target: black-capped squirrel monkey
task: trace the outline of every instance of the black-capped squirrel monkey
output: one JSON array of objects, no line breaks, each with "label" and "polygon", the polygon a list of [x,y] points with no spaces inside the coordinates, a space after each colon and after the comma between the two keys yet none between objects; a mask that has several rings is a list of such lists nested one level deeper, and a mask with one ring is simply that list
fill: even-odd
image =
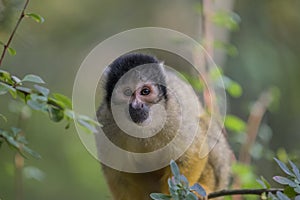
[{"label": "black-capped squirrel monkey", "polygon": [[[188,179],[190,184],[200,183],[207,193],[226,188],[230,173],[230,164],[232,153],[223,134],[220,134],[221,127],[206,114],[200,103],[199,99],[194,91],[184,79],[175,72],[167,68],[157,58],[145,54],[131,53],[118,58],[108,66],[102,90],[103,98],[101,105],[97,112],[97,119],[103,125],[102,129],[106,136],[114,145],[128,152],[147,153],[162,149],[169,144],[176,138],[177,143],[150,161],[143,158],[130,160],[130,166],[139,170],[135,172],[123,172],[113,166],[102,165],[103,171],[114,200],[148,200],[152,192],[169,193],[167,181],[172,175],[168,165],[154,171],[140,170],[167,158],[167,164],[176,155],[178,155],[176,161],[182,174]],[[96,139],[99,156],[105,154],[116,160],[116,154],[109,155],[111,150],[103,149],[102,138],[96,134]],[[120,164],[124,159],[124,166],[130,158],[125,156],[121,158],[117,158]],[[186,148],[184,144],[189,144]]]}]

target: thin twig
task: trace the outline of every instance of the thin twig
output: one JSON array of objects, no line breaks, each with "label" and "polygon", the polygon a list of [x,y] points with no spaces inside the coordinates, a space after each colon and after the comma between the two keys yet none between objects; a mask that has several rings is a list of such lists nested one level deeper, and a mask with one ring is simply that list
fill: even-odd
[{"label": "thin twig", "polygon": [[0,67],[1,65],[3,60],[7,51],[7,50],[9,47],[15,34],[18,27],[22,20],[25,16],[25,11],[29,2],[29,0],[26,0],[25,4],[20,15],[16,24],[7,42],[4,46],[4,47],[0,60]]},{"label": "thin twig", "polygon": [[[24,162],[24,158],[22,155],[23,144],[20,144],[20,148],[16,154],[15,157],[15,184],[16,200],[23,200],[24,198],[24,193],[23,176]],[[21,130],[24,130],[26,123],[24,123],[25,121],[25,119],[21,111],[18,118],[17,125],[18,128],[21,128]],[[25,137],[25,132],[21,131],[19,134],[20,136]]]},{"label": "thin twig", "polygon": [[213,108],[214,103],[216,100],[216,95],[212,87],[212,84],[209,76],[211,60],[213,60],[214,56],[213,42],[214,38],[213,35],[212,23],[210,19],[211,16],[213,11],[213,3],[209,0],[202,0],[203,10],[201,14],[201,34],[203,38],[203,46],[206,52],[204,52],[199,55],[197,54],[193,55],[194,57],[195,63],[199,65],[200,67],[200,71],[201,75],[198,79],[203,80],[203,82],[207,84],[204,88],[203,94],[204,100],[204,102],[208,110],[211,111],[217,112],[218,108]]},{"label": "thin twig", "polygon": [[277,188],[272,188],[270,189],[245,189],[227,190],[223,190],[215,192],[208,194],[208,199],[211,199],[225,196],[240,195],[259,195],[259,196],[263,194],[264,193],[273,193],[273,194],[279,191],[282,192],[283,192],[283,189]]},{"label": "thin twig", "polygon": [[202,16],[203,22],[202,26],[203,30],[204,44],[205,48],[209,55],[213,60],[214,57],[214,40],[213,25],[211,19],[212,14],[213,16],[213,2],[210,0],[203,0],[203,14]]}]

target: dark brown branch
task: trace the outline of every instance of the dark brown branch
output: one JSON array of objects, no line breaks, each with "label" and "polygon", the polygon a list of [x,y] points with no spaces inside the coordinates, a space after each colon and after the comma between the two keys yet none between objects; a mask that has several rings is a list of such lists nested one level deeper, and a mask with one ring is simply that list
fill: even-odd
[{"label": "dark brown branch", "polygon": [[29,1],[30,0],[26,0],[26,1],[21,13],[15,26],[6,44],[4,44],[4,48],[0,59],[0,65],[1,67],[2,62],[9,47],[15,34],[18,27],[22,20],[25,16],[25,11],[28,5]]},{"label": "dark brown branch", "polygon": [[263,194],[264,193],[273,193],[273,194],[279,191],[282,192],[283,192],[283,189],[277,188],[272,188],[270,189],[245,189],[227,190],[223,190],[215,192],[208,194],[208,199],[211,199],[225,196],[240,195],[257,195],[259,196]]}]

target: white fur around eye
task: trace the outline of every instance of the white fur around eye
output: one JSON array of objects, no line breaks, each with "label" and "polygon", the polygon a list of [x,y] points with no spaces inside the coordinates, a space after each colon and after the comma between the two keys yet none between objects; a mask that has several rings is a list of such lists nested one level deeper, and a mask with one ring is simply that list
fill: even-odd
[{"label": "white fur around eye", "polygon": [[123,90],[123,94],[128,97],[132,96],[133,93],[131,89],[130,88],[126,88]]}]

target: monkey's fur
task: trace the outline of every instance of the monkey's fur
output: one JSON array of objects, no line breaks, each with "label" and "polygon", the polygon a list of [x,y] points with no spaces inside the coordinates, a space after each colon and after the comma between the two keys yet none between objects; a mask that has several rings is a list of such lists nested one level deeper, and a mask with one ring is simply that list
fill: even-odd
[{"label": "monkey's fur", "polygon": [[[101,105],[97,112],[98,121],[103,125],[103,131],[108,138],[116,145],[128,151],[142,153],[154,151],[163,147],[169,143],[174,137],[178,130],[189,130],[189,121],[183,118],[182,126],[188,127],[187,129],[179,129],[180,119],[180,106],[173,95],[168,89],[169,86],[176,88],[188,99],[193,97],[197,98],[193,90],[187,88],[187,83],[175,74],[166,70],[155,69],[160,63],[155,57],[142,54],[129,54],[120,57],[111,64],[103,87],[104,93],[104,97]],[[164,126],[159,133],[152,137],[146,138],[139,138],[130,136],[123,132],[114,121],[111,108],[111,101],[113,90],[116,84],[125,73],[138,66],[149,63],[154,65],[149,68],[156,70],[155,73],[164,73],[163,85],[158,84],[156,89],[161,96],[154,103],[164,106],[167,111],[167,117]],[[230,173],[231,151],[223,134],[219,134],[221,127],[215,122],[211,122],[210,117],[201,109],[201,113],[196,113],[192,109],[187,111],[194,119],[199,119],[199,129],[192,143],[189,147],[176,161],[182,174],[187,178],[190,184],[200,183],[207,193],[226,188]],[[151,172],[143,173],[130,173],[119,171],[102,164],[103,171],[114,200],[146,200],[150,199],[150,193],[156,192],[165,193],[169,193],[167,180],[172,176],[169,166]],[[99,147],[101,144],[101,138],[96,135],[96,139],[98,151],[102,151]],[[194,138],[189,138],[187,133],[182,133],[182,140],[191,140]],[[172,155],[161,155],[160,159],[172,157]],[[208,127],[210,123],[213,128],[208,132]],[[137,166],[144,162],[143,161],[136,161]],[[188,105],[185,109],[189,109]]]}]

